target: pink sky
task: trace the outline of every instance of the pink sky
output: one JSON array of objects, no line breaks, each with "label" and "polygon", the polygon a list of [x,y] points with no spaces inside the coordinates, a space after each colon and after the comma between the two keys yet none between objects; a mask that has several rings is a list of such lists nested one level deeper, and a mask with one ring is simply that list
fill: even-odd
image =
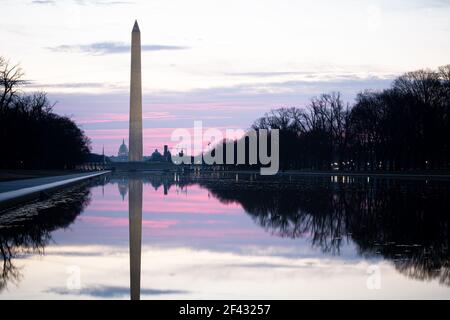
[{"label": "pink sky", "polygon": [[[257,90],[253,86],[244,87],[240,86],[224,88],[213,88],[205,90],[194,90],[186,92],[177,92],[161,93],[143,92],[144,155],[149,156],[156,148],[161,150],[165,144],[173,148],[174,144],[170,140],[172,131],[179,128],[185,128],[192,132],[195,121],[202,121],[204,129],[211,128],[217,128],[222,131],[226,129],[240,129],[245,130],[251,127],[254,121],[263,116],[272,109],[283,107],[305,106],[311,98],[326,92],[340,90],[345,100],[351,102],[357,92],[368,88],[377,89],[385,88],[390,84],[390,80],[381,78],[359,79],[355,78],[347,80],[311,82],[290,82],[283,84],[273,84],[283,89],[279,92],[262,87]],[[101,153],[104,146],[106,155],[116,155],[123,138],[128,143],[129,96],[126,91],[106,93],[75,93],[49,92],[49,98],[57,103],[53,110],[57,113],[70,116],[84,130],[92,142],[92,152]]]}]

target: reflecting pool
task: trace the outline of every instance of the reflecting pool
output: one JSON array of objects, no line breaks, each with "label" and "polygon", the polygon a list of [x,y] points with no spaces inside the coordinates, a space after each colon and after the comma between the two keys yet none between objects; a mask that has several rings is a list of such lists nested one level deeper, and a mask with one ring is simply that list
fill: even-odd
[{"label": "reflecting pool", "polygon": [[387,179],[368,177],[283,175],[276,177],[263,177],[255,174],[217,173],[206,174],[116,173],[70,188],[45,199],[0,214],[0,299],[317,299],[372,299],[387,298],[450,299],[450,180]]}]

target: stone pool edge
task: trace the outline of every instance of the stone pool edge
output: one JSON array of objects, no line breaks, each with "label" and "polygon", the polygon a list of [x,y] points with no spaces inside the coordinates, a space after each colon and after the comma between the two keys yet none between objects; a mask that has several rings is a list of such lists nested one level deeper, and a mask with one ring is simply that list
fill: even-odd
[{"label": "stone pool edge", "polygon": [[85,175],[79,177],[64,179],[57,181],[43,184],[0,193],[0,212],[12,207],[19,205],[23,202],[30,201],[39,198],[42,193],[50,194],[66,187],[79,183],[79,182],[97,177],[110,173],[112,171],[100,171],[102,172],[88,173]]}]

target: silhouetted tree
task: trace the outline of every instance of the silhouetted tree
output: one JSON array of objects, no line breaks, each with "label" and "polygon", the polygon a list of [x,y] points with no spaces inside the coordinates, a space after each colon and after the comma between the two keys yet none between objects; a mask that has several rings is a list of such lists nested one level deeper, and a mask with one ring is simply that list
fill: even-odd
[{"label": "silhouetted tree", "polygon": [[409,277],[423,280],[436,279],[444,285],[450,286],[450,253],[448,249],[450,244],[450,196],[449,181],[425,181],[382,179],[373,179],[346,177],[333,180],[328,177],[316,176],[280,176],[275,180],[270,177],[240,174],[238,182],[233,175],[222,173],[219,180],[214,176],[195,176],[191,179],[209,190],[212,195],[224,203],[238,203],[260,225],[272,234],[283,237],[298,238],[304,237],[310,240],[311,245],[330,253],[339,254],[344,243],[351,241],[355,244],[358,254],[368,257],[383,257],[392,262],[396,269]]},{"label": "silhouetted tree", "polygon": [[335,162],[340,164],[346,159],[347,145],[347,136],[349,121],[349,107],[343,102],[339,93],[332,93],[330,94],[324,94],[317,98],[312,99],[311,103],[305,108],[283,108],[272,111],[256,121],[253,125],[253,129],[278,129],[280,132],[280,166],[284,169],[306,168],[315,169],[329,169]]},{"label": "silhouetted tree", "polygon": [[70,118],[52,113],[53,105],[49,101],[45,93],[24,94],[18,91],[25,81],[21,80],[23,73],[18,66],[11,67],[4,59],[0,58],[0,83],[1,87],[0,96],[0,137],[2,153],[0,160],[0,168],[36,168],[70,168],[79,163],[83,162],[90,149],[90,142],[83,132]]},{"label": "silhouetted tree", "polygon": [[339,93],[325,94],[313,99],[305,108],[283,108],[272,111],[256,121],[253,126],[254,129],[280,129],[280,166],[285,169],[327,169],[338,168],[342,170],[381,170],[388,171],[448,169],[450,165],[450,65],[441,67],[437,71],[423,70],[406,73],[395,80],[390,88],[382,91],[365,91],[358,94],[354,106],[344,104]]}]

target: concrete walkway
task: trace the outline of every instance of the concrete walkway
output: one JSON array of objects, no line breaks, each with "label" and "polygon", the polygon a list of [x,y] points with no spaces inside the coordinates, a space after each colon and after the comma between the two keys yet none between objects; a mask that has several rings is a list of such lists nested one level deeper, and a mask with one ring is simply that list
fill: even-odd
[{"label": "concrete walkway", "polygon": [[88,173],[83,173],[67,175],[39,178],[1,182],[0,183],[0,209],[3,209],[21,202],[30,200],[39,196],[41,192],[51,192],[66,186],[68,186],[84,180],[96,177],[111,172],[109,171],[100,171],[102,172]]}]

